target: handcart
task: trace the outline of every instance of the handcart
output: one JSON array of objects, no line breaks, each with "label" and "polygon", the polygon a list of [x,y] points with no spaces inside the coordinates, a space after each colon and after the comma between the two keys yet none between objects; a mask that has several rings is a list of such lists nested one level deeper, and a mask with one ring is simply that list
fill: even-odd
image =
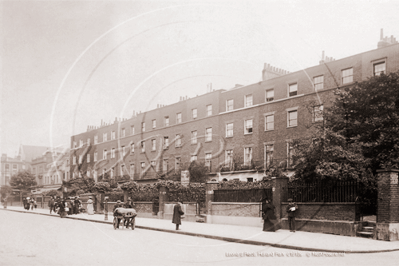
[{"label": "handcart", "polygon": [[132,208],[116,208],[114,212],[113,226],[115,230],[117,229],[117,225],[118,223],[117,219],[121,219],[119,224],[122,228],[126,222],[126,228],[129,228],[129,225],[133,231],[135,228],[135,218],[137,215],[136,210]]}]

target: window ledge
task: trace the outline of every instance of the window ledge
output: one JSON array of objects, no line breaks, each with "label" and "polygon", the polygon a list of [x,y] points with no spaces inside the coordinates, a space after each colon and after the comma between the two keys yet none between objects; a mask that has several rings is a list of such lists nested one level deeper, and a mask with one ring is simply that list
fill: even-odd
[{"label": "window ledge", "polygon": [[250,133],[244,133],[244,135],[252,135],[254,133],[252,132]]},{"label": "window ledge", "polygon": [[233,136],[227,136],[224,138],[233,138]]},{"label": "window ledge", "polygon": [[263,130],[266,132],[274,131],[274,129],[270,129],[268,130]]},{"label": "window ledge", "polygon": [[287,126],[287,128],[293,128],[297,127],[297,125],[295,126]]}]

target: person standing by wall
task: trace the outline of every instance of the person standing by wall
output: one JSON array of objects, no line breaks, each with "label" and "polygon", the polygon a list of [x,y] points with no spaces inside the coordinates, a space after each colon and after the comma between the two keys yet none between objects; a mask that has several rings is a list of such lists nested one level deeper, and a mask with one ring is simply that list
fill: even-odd
[{"label": "person standing by wall", "polygon": [[296,211],[298,210],[298,206],[297,205],[292,199],[288,199],[288,203],[289,202],[286,208],[286,212],[288,213],[288,221],[290,232],[295,232],[296,230],[295,219]]},{"label": "person standing by wall", "polygon": [[185,214],[184,213],[182,210],[182,204],[183,203],[179,202],[178,203],[174,205],[173,214],[173,216],[172,223],[176,224],[176,230],[179,230],[179,225],[181,225],[181,216]]},{"label": "person standing by wall", "polygon": [[91,196],[90,196],[87,202],[87,213],[90,215],[94,215],[94,208],[93,203],[94,203]]},{"label": "person standing by wall", "polygon": [[275,226],[273,222],[270,220],[274,220],[276,219],[275,212],[275,206],[271,203],[269,199],[267,199],[263,202],[262,207],[262,217],[264,221],[263,227],[263,231],[266,231],[275,232]]}]

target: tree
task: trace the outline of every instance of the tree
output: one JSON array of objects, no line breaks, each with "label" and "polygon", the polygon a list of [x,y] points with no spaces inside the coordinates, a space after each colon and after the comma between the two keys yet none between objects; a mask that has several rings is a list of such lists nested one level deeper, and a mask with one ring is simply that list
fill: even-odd
[{"label": "tree", "polygon": [[324,123],[318,123],[311,138],[295,141],[296,178],[308,181],[319,179],[326,179],[330,180],[343,179],[357,180],[374,187],[376,170],[382,168],[399,168],[399,73],[389,73],[391,74],[377,76],[356,84],[350,88],[335,90],[336,98],[331,107],[323,111]]},{"label": "tree", "polygon": [[26,191],[30,191],[31,187],[37,185],[37,183],[34,175],[27,171],[21,171],[16,174],[13,175],[10,180],[10,186],[15,189],[18,189]]},{"label": "tree", "polygon": [[3,185],[0,189],[0,196],[2,200],[8,197],[12,192],[12,188],[10,186],[6,185],[4,187]]},{"label": "tree", "polygon": [[188,166],[188,170],[190,174],[190,182],[192,182],[205,183],[207,179],[207,173],[209,172],[209,168],[206,166],[204,162],[202,162],[192,161],[189,167]]}]

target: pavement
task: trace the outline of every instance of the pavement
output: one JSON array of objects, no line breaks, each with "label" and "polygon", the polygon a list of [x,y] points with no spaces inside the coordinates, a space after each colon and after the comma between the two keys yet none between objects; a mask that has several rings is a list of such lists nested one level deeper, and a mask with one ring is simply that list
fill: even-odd
[{"label": "pavement", "polygon": [[[175,230],[175,226],[170,220],[136,217],[136,228],[150,230],[186,235],[197,237],[202,237],[231,242],[254,245],[267,246],[297,250],[320,252],[349,253],[375,253],[395,251],[399,251],[399,241],[383,241],[364,238],[298,231],[292,232],[281,229],[275,232],[263,232],[261,227],[242,226],[218,224],[187,222],[183,220],[179,230]],[[67,216],[67,219],[83,220],[89,222],[112,224],[113,218],[112,214],[108,216],[108,220],[104,221],[105,215],[101,214],[90,215],[84,213],[80,214]],[[20,212],[30,214],[44,215],[56,218],[61,218],[57,214],[50,214],[48,209],[36,209],[32,211],[26,211],[22,207],[12,206],[8,206],[7,209],[0,208],[3,211],[9,211]]]}]

